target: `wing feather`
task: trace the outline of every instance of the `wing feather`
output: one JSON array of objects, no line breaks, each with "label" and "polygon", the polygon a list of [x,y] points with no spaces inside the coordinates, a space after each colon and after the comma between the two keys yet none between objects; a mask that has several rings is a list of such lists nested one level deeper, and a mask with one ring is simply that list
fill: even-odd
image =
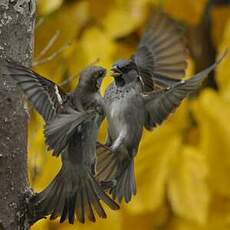
[{"label": "wing feather", "polygon": [[175,21],[170,18],[165,14],[161,12],[155,13],[146,29],[142,38],[139,45],[138,49],[132,58],[133,58],[137,66],[144,83],[144,90],[145,92],[154,90],[156,85],[167,87],[175,83],[175,80],[180,80],[184,76],[187,65],[186,58],[187,60],[187,51],[186,46],[178,25]]},{"label": "wing feather", "polygon": [[173,84],[169,87],[158,91],[154,91],[150,93],[142,95],[145,102],[146,117],[145,126],[147,129],[151,129],[156,126],[161,124],[169,115],[171,113],[176,109],[184,98],[189,94],[199,89],[203,82],[208,76],[208,75],[221,61],[226,56],[228,52],[226,51],[217,62],[212,65],[199,73],[193,76],[187,80],[182,80],[177,82]]},{"label": "wing feather", "polygon": [[91,110],[87,111],[79,112],[72,110],[67,113],[60,113],[55,116],[55,118],[47,122],[45,126],[45,132],[44,130],[46,142],[50,149],[54,150],[53,151],[53,155],[58,156],[65,148],[69,142],[70,139],[74,132],[85,122],[86,122],[95,117],[95,111]]},{"label": "wing feather", "polygon": [[[10,76],[15,80],[17,84],[22,90],[29,100],[46,121],[47,121],[53,118],[57,111],[60,111],[62,108],[62,102],[66,101],[67,96],[62,90],[62,89],[53,82],[47,79],[36,73],[30,69],[22,65],[11,60],[6,60],[3,65],[6,67],[7,71],[6,75]],[[61,101],[60,100],[61,97]]]}]

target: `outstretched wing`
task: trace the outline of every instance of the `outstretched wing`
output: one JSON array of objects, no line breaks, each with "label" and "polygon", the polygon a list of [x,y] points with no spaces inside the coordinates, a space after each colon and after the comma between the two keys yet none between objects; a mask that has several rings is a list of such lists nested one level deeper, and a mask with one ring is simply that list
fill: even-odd
[{"label": "outstretched wing", "polygon": [[58,113],[55,117],[55,118],[47,122],[45,126],[45,132],[44,130],[46,143],[48,145],[50,150],[52,149],[53,151],[53,155],[58,156],[65,148],[68,144],[70,140],[72,135],[77,131],[81,132],[81,128],[83,123],[86,122],[95,117],[95,111],[91,110],[82,112],[78,112],[74,110],[70,109],[69,109],[68,113]]},{"label": "outstretched wing", "polygon": [[145,127],[150,130],[154,127],[161,124],[168,116],[171,113],[176,109],[184,98],[189,94],[197,90],[201,86],[202,82],[206,79],[208,75],[225,56],[227,53],[226,51],[225,54],[215,63],[206,69],[186,80],[182,80],[176,83],[165,89],[157,91],[154,91],[148,94],[142,95],[145,102],[146,118]]},{"label": "outstretched wing", "polygon": [[67,100],[67,95],[53,82],[45,78],[34,72],[30,69],[13,61],[6,60],[4,64],[7,69],[8,73],[5,74],[10,76],[16,81],[17,85],[21,88],[28,99],[40,114],[41,114],[45,121],[52,119],[55,115],[57,111],[61,110],[63,103]]},{"label": "outstretched wing", "polygon": [[184,76],[187,65],[186,59],[187,57],[187,51],[183,37],[180,31],[177,23],[166,15],[161,12],[155,13],[146,29],[142,39],[141,40],[138,49],[132,58],[135,62],[137,66],[141,76],[144,83],[144,91],[152,91],[156,85],[157,86],[165,88],[177,82]]}]

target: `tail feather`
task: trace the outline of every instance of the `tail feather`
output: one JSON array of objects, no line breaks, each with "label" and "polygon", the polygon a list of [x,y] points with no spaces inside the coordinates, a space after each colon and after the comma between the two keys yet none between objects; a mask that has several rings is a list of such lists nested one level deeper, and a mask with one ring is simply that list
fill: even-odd
[{"label": "tail feather", "polygon": [[115,180],[116,184],[113,188],[109,189],[113,199],[117,199],[120,203],[124,197],[125,202],[127,203],[131,200],[132,196],[136,194],[136,186],[134,172],[134,164],[133,160],[127,162],[125,165],[121,163],[116,153],[112,153],[108,147],[102,145],[98,145],[97,148],[97,177],[100,182],[107,181]]},{"label": "tail feather", "polygon": [[100,202],[100,200],[94,189],[93,185],[89,182],[88,183],[88,190],[89,200],[93,205],[95,209],[99,216],[99,217],[104,218],[108,217],[107,216]]},{"label": "tail feather", "polygon": [[61,223],[62,223],[66,220],[68,213],[68,205],[69,201],[66,197],[64,207],[61,215],[60,222]]},{"label": "tail feather", "polygon": [[114,179],[117,173],[119,165],[119,161],[116,155],[111,152],[110,148],[107,147],[107,146],[97,143],[97,178],[101,181],[105,181],[109,180]]},{"label": "tail feather", "polygon": [[110,192],[112,195],[113,199],[115,199],[117,198],[120,203],[124,197],[125,202],[128,203],[131,199],[133,195],[136,195],[136,185],[134,171],[134,162],[135,161],[131,160],[126,167],[123,168],[123,170],[121,170],[119,174],[116,178],[117,182],[117,185],[113,188],[112,188]]},{"label": "tail feather", "polygon": [[59,214],[60,212],[61,214],[61,209],[62,211],[64,206],[65,200],[63,196],[62,197],[64,187],[63,183],[60,187],[60,191],[58,195],[58,200],[57,202],[59,205],[55,207],[50,217],[51,220],[53,220],[57,218]]},{"label": "tail feather", "polygon": [[106,179],[113,178],[115,176],[117,169],[116,171],[118,164],[116,157],[112,157],[107,159],[101,164],[100,163],[100,167],[98,167],[98,174],[97,174],[101,179],[104,178],[104,180]]},{"label": "tail feather", "polygon": [[84,224],[87,218],[94,223],[96,220],[94,210],[102,218],[106,218],[106,214],[100,200],[113,210],[119,209],[119,207],[103,190],[99,185],[95,179],[90,173],[90,171],[82,167],[79,171],[81,171],[81,174],[76,174],[76,170],[70,167],[63,166],[58,174],[45,190],[37,194],[34,200],[37,213],[42,216],[51,215],[49,219],[55,219],[60,215],[60,223],[61,223],[68,219],[69,223],[73,224],[75,220],[75,212],[77,220]]},{"label": "tail feather", "polygon": [[118,162],[115,161],[111,162],[110,167],[109,166],[106,170],[105,168],[105,173],[107,173],[108,178],[112,178],[115,173],[115,170],[113,170],[117,167],[117,163]]},{"label": "tail feather", "polygon": [[73,214],[75,214],[76,200],[77,193],[75,192],[69,199],[69,215],[68,220],[69,218],[69,223],[73,224],[74,223],[74,219],[75,215]]},{"label": "tail feather", "polygon": [[85,186],[87,198],[88,208],[88,216],[89,220],[92,220],[90,221],[95,222],[96,220],[92,206],[92,202],[91,204],[92,199],[90,195],[90,193],[87,186],[86,188]]},{"label": "tail feather", "polygon": [[107,194],[103,192],[105,191],[102,191],[100,186],[97,184],[94,186],[95,192],[97,195],[98,193],[97,197],[99,194],[99,199],[100,197],[102,201],[103,199],[103,202],[107,204],[111,209],[115,210],[117,209],[117,205],[114,201],[110,199],[110,197],[106,195]]},{"label": "tail feather", "polygon": [[[77,193],[76,194],[75,198],[76,198],[77,205],[76,209],[78,211],[76,212],[78,221],[82,223],[85,223],[85,213],[83,201],[84,201],[84,195],[82,189]],[[84,188],[84,185],[83,186]]]},{"label": "tail feather", "polygon": [[49,197],[49,199],[46,203],[45,209],[46,211],[46,213],[50,213],[52,211],[51,207],[54,207],[58,201],[59,198],[61,193],[61,189],[58,185],[58,183],[55,183],[55,186],[51,192],[52,194],[52,192],[56,192],[57,195],[52,197]]},{"label": "tail feather", "polygon": [[132,184],[130,180],[131,180],[131,176],[130,173],[127,173],[127,177],[125,183],[126,189],[127,187],[127,192],[125,194],[125,200],[127,203],[131,200],[131,196],[132,192],[131,189],[132,185],[130,184]]},{"label": "tail feather", "polygon": [[[57,197],[53,196],[49,196],[49,194],[54,194],[58,189],[58,182],[57,180],[53,180],[49,186],[48,184],[48,186],[45,190],[38,194],[35,198],[35,203],[37,203],[38,201],[39,206],[39,210],[38,208],[39,214],[44,215],[48,215],[51,210],[51,206],[54,202],[52,201]],[[43,207],[41,211],[40,207],[40,205],[41,203]]]},{"label": "tail feather", "polygon": [[88,219],[92,222],[95,222],[96,220],[93,210],[93,209],[90,202],[88,201],[90,201],[87,188],[86,187],[85,185],[83,188],[83,194],[85,194],[84,197],[84,203],[86,204],[85,206]]}]

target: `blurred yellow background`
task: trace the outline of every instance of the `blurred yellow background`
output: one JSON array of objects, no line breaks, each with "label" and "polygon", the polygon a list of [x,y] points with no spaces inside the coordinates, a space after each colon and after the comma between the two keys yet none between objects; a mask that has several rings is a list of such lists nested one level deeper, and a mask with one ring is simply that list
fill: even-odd
[{"label": "blurred yellow background", "polygon": [[[97,230],[140,230],[221,230],[230,229],[230,54],[218,67],[215,73],[215,79],[217,87],[206,87],[197,95],[184,101],[178,110],[161,126],[157,128],[152,132],[145,132],[135,164],[137,181],[137,194],[128,205],[123,203],[119,211],[107,211],[109,217],[105,220],[99,219],[95,224],[87,223],[83,225],[76,222],[73,226],[66,223],[61,225],[58,221],[41,220],[32,226],[32,230],[58,229],[63,230],[78,229],[87,230],[92,229]],[[210,58],[203,51],[202,46],[199,41],[192,44],[192,38],[199,36],[197,28],[202,28],[207,9],[207,4],[215,1],[201,0],[90,0],[86,1],[76,0],[38,0],[37,22],[35,36],[34,70],[60,84],[68,91],[74,88],[77,82],[77,75],[82,68],[95,62],[109,69],[112,62],[118,58],[130,56],[135,49],[148,19],[151,14],[151,8],[155,6],[159,7],[179,22],[184,30],[190,32],[187,43],[193,50],[193,57],[189,57],[188,77],[197,70],[198,56],[205,60]],[[60,159],[53,158],[46,150],[44,144],[42,119],[35,111],[31,110],[29,130],[29,171],[31,184],[35,191],[42,191],[56,174],[60,166]],[[217,4],[209,9],[209,18],[212,23],[210,29],[210,40],[217,55],[230,45],[230,6],[226,4]],[[100,140],[104,140],[106,127],[104,124],[100,132]],[[107,78],[103,83],[102,93],[112,78]]]}]

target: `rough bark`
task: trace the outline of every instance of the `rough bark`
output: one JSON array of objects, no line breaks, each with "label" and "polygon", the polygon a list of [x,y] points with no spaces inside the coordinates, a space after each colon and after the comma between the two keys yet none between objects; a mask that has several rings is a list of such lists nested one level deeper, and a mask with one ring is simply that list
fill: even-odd
[{"label": "rough bark", "polygon": [[[17,229],[29,229],[27,213],[27,198],[32,194],[28,183],[27,170],[27,114],[24,108],[24,100],[21,92],[17,89],[13,80],[2,75],[4,70],[0,66],[0,229],[10,230]],[[10,58],[27,66],[31,66],[32,56],[35,9],[35,0],[0,0],[0,58]]]}]

